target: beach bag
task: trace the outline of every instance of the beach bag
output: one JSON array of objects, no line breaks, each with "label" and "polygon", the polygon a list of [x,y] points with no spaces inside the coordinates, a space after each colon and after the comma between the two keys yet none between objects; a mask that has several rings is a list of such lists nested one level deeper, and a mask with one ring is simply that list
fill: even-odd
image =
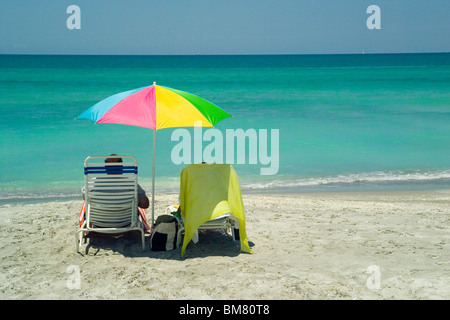
[{"label": "beach bag", "polygon": [[162,215],[157,218],[151,237],[150,242],[152,252],[153,251],[168,251],[173,250],[177,247],[178,225],[178,221],[174,216],[170,215]]}]

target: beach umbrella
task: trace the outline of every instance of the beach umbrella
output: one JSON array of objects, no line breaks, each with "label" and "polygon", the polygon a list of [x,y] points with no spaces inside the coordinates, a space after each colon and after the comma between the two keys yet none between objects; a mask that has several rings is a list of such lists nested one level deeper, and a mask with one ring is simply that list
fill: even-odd
[{"label": "beach umbrella", "polygon": [[224,110],[212,103],[193,94],[170,88],[157,85],[154,82],[153,85],[135,89],[115,94],[102,100],[78,116],[77,119],[89,119],[97,123],[111,123],[129,125],[147,128],[153,130],[153,153],[152,176],[152,227],[154,222],[155,165],[155,142],[156,130],[167,128],[180,127],[191,127],[195,126],[212,127],[220,121],[231,116]]}]

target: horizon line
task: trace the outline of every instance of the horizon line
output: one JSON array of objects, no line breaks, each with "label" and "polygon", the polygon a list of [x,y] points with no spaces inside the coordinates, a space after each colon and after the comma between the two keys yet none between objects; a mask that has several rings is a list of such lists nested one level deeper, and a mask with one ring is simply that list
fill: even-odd
[{"label": "horizon line", "polygon": [[450,52],[446,51],[423,51],[419,52],[391,52],[369,53],[365,52],[353,53],[239,53],[225,53],[197,54],[199,53],[191,54],[119,54],[97,53],[0,53],[0,56],[297,56],[304,55],[302,56],[325,55],[379,55],[412,54],[446,54],[450,53]]}]

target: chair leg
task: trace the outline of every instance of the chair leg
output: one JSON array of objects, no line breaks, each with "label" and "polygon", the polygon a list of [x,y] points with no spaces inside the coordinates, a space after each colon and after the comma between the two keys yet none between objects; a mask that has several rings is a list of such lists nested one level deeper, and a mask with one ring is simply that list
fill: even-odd
[{"label": "chair leg", "polygon": [[192,238],[193,243],[196,244],[199,242],[199,238],[198,229],[197,229],[194,234]]},{"label": "chair leg", "polygon": [[144,230],[141,230],[142,247],[142,250],[145,251],[145,234]]},{"label": "chair leg", "polygon": [[82,230],[78,230],[80,231],[77,231],[75,235],[76,239],[76,252],[79,252],[79,249],[82,243],[83,237],[84,239],[83,235],[83,231]]},{"label": "chair leg", "polygon": [[177,242],[176,247],[179,248],[181,244],[181,241],[182,233],[184,230],[184,228],[180,228],[178,231],[177,236]]},{"label": "chair leg", "polygon": [[232,232],[234,241],[240,241],[239,226],[239,222],[236,220],[232,220],[230,221],[234,222],[234,226],[232,226]]}]

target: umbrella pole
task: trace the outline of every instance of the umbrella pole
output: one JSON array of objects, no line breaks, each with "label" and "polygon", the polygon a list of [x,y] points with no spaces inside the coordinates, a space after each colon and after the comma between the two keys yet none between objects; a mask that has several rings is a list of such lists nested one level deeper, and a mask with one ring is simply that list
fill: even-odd
[{"label": "umbrella pole", "polygon": [[153,229],[154,225],[154,205],[155,201],[154,197],[155,189],[155,138],[156,130],[157,129],[153,130],[153,156],[152,175],[152,222],[151,226]]}]

